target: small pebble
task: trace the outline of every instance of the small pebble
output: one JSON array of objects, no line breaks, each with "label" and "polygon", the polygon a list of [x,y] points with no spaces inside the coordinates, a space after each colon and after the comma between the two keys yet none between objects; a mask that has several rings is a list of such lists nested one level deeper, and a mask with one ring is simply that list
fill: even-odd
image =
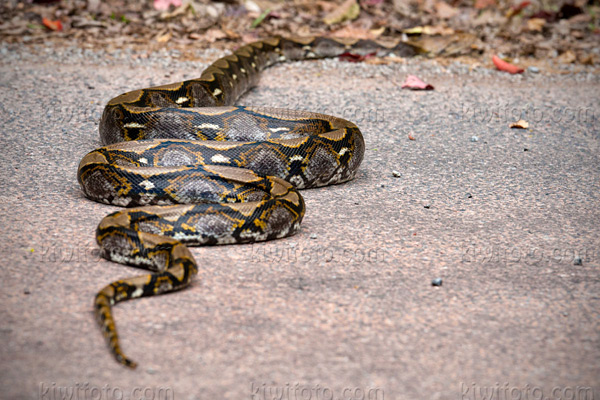
[{"label": "small pebble", "polygon": [[431,283],[433,287],[434,286],[442,286],[443,280],[442,282],[442,278],[436,278],[434,279],[433,279]]},{"label": "small pebble", "polygon": [[477,136],[472,136],[470,139],[471,142],[477,142],[479,140]]},{"label": "small pebble", "polygon": [[395,170],[392,170],[392,176],[395,177],[400,177],[402,176],[400,172]]},{"label": "small pebble", "polygon": [[582,259],[580,257],[576,257],[574,258],[574,262],[573,264],[577,266],[581,266],[582,264]]},{"label": "small pebble", "polygon": [[468,198],[472,198],[472,197],[471,193],[466,193],[466,197]]},{"label": "small pebble", "polygon": [[538,73],[540,72],[539,68],[534,66],[531,66],[527,68],[528,71],[532,73]]},{"label": "small pebble", "polygon": [[310,239],[316,239],[318,238],[317,234],[313,233],[310,235]]},{"label": "small pebble", "polygon": [[28,295],[32,293],[30,291],[26,289],[26,290],[23,291],[23,294]]},{"label": "small pebble", "polygon": [[423,206],[425,207],[423,208],[427,209],[430,209],[431,206],[428,204]]},{"label": "small pebble", "polygon": [[381,184],[381,187],[384,188],[385,188],[385,184]]}]

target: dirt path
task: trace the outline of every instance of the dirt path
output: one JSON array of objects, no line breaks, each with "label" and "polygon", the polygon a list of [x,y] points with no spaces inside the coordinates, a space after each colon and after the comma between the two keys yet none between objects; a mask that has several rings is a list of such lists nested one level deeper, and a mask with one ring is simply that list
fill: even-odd
[{"label": "dirt path", "polygon": [[[82,156],[99,145],[97,123],[104,101],[126,90],[195,76],[204,66],[192,61],[117,59],[113,65],[98,66],[98,55],[88,53],[61,62],[41,56],[6,54],[0,64],[1,109],[0,250],[2,255],[0,303],[1,337],[0,378],[4,399],[57,399],[61,390],[76,390],[75,398],[140,397],[139,387],[179,399],[262,399],[287,390],[289,398],[354,398],[401,399],[481,399],[481,391],[530,392],[529,398],[568,398],[571,389],[600,397],[600,279],[600,203],[600,83],[596,76],[515,76],[454,66],[445,68],[421,61],[379,66],[328,61],[298,63],[274,67],[240,104],[279,106],[329,112],[357,122],[365,134],[367,153],[357,180],[347,184],[304,192],[308,210],[302,230],[294,237],[262,244],[193,249],[201,268],[201,279],[181,293],[123,303],[114,309],[126,353],[141,364],[135,372],[117,365],[107,350],[92,316],[92,298],[107,283],[138,271],[97,258],[93,231],[102,217],[116,208],[93,203],[82,196],[74,174]],[[408,73],[417,73],[437,88],[430,92],[409,92],[398,87]],[[508,129],[521,115],[530,122],[531,130]],[[430,285],[437,276],[444,280],[441,288]]]}]

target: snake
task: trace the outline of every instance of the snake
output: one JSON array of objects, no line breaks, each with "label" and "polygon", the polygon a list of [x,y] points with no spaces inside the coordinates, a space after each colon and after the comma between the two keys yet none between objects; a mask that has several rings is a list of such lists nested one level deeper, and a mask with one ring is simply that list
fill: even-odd
[{"label": "snake", "polygon": [[138,364],[125,355],[120,344],[112,309],[117,302],[175,291],[187,287],[198,272],[198,265],[187,246],[250,243],[286,237],[298,232],[305,210],[304,200],[298,190],[342,183],[354,178],[366,152],[364,139],[357,125],[344,119],[318,113],[267,107],[249,107],[234,105],[241,95],[257,84],[261,71],[278,62],[336,57],[345,54],[370,54],[381,51],[403,57],[414,55],[414,48],[402,41],[390,44],[366,40],[314,37],[273,37],[241,46],[232,53],[217,60],[202,72],[199,78],[124,93],[110,100],[105,107],[99,123],[99,131],[103,146],[85,155],[79,164],[77,178],[85,197],[97,202],[125,207],[104,217],[96,228],[96,238],[102,257],[110,261],[146,269],[148,273],[112,282],[97,293],[94,300],[94,313],[110,350],[117,362],[134,369]]}]

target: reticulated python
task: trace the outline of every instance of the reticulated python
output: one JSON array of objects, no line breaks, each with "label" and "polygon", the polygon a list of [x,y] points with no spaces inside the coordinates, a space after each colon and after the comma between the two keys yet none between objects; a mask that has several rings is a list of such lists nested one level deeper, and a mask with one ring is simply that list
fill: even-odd
[{"label": "reticulated python", "polygon": [[260,71],[280,61],[333,57],[349,51],[362,54],[381,50],[403,56],[413,55],[413,48],[402,42],[389,47],[371,41],[319,38],[272,38],[247,45],[213,63],[196,79],[125,93],[111,100],[105,108],[100,124],[100,135],[105,146],[86,155],[79,165],[78,180],[86,196],[95,201],[132,208],[110,214],[100,222],[96,234],[102,256],[109,260],[151,270],[150,274],[116,281],[102,289],[95,298],[95,313],[112,352],[119,362],[130,367],[136,366],[121,350],[110,306],[120,301],[172,291],[186,287],[197,272],[197,265],[187,246],[254,242],[284,237],[296,233],[305,211],[303,198],[296,189],[315,187],[344,182],[353,179],[363,158],[365,148],[363,138],[357,126],[343,119],[315,113],[269,108],[256,108],[232,106],[239,96],[257,83]]}]

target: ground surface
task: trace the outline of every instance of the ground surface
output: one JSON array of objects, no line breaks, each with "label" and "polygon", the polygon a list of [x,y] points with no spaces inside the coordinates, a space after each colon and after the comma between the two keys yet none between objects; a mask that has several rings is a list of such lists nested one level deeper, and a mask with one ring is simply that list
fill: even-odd
[{"label": "ground surface", "polygon": [[[84,199],[75,177],[78,161],[99,144],[97,124],[104,102],[123,91],[194,77],[219,53],[209,52],[197,60],[178,60],[176,54],[104,53],[73,50],[3,48],[0,64],[1,108],[0,249],[1,255],[0,330],[0,397],[10,399],[59,398],[62,390],[75,390],[74,398],[119,398],[140,398],[134,388],[149,388],[148,398],[166,388],[173,399],[272,399],[271,391],[284,390],[284,399],[309,398],[479,399],[491,390],[523,398],[584,398],[582,393],[600,398],[600,203],[600,80],[594,75],[509,74],[418,60],[388,65],[351,64],[330,60],[276,66],[265,75],[260,86],[241,99],[239,104],[279,106],[329,112],[357,122],[365,136],[368,152],[355,182],[304,192],[308,210],[301,232],[292,238],[261,244],[193,249],[202,276],[186,291],[117,305],[115,314],[126,353],[141,365],[133,372],[113,362],[92,315],[92,298],[104,284],[139,271],[97,258],[93,231],[102,217],[116,209]],[[437,90],[413,93],[399,88],[407,73],[417,73]],[[530,130],[508,129],[521,116],[530,122]],[[442,277],[444,286],[432,287],[431,280]]]}]

